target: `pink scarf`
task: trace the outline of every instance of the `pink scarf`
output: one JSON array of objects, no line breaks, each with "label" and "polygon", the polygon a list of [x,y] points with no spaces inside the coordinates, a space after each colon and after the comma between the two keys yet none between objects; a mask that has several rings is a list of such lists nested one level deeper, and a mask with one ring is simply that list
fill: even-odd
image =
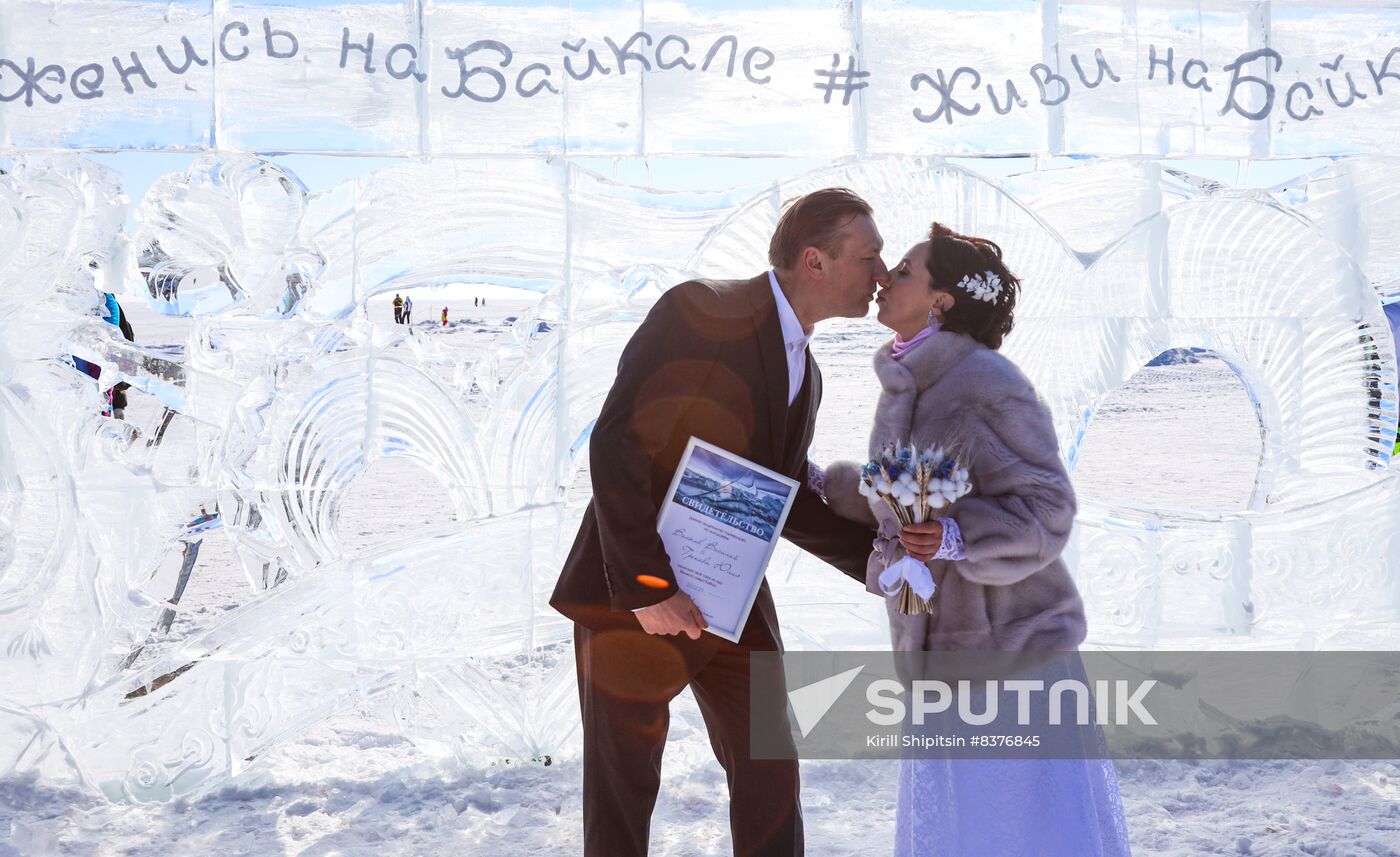
[{"label": "pink scarf", "polygon": [[936,323],[925,328],[908,341],[903,340],[900,335],[896,332],[892,348],[892,357],[897,360],[939,329],[941,325]]}]

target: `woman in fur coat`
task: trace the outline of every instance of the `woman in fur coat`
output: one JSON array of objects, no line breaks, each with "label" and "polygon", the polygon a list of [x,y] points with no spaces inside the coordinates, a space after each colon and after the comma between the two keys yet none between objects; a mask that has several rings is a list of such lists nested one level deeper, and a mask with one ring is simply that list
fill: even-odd
[{"label": "woman in fur coat", "polygon": [[[879,321],[896,334],[875,353],[874,365],[882,390],[869,443],[872,459],[887,444],[950,447],[969,471],[973,489],[931,522],[902,530],[884,501],[859,495],[859,465],[841,461],[826,470],[824,492],[836,512],[880,528],[867,571],[867,589],[880,595],[879,574],[904,553],[926,562],[936,586],[929,613],[901,614],[896,595],[885,598],[896,651],[1074,652],[1086,634],[1082,603],[1061,556],[1076,514],[1073,490],[1059,454],[1050,414],[1024,375],[997,350],[1012,326],[1019,281],[1006,267],[996,243],[954,232],[935,222],[927,240],[914,246],[890,273],[877,298]],[[906,759],[901,766],[896,855],[1056,855],[1092,857],[1130,853],[1113,761],[1101,759],[931,759]],[[1050,684],[1058,678],[1083,678],[1082,662],[1077,654],[1053,659],[1034,676]]]}]

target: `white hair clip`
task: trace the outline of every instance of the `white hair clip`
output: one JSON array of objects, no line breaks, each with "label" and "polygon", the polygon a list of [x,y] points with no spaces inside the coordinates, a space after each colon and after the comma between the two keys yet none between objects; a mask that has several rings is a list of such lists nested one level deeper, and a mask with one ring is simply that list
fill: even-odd
[{"label": "white hair clip", "polygon": [[957,283],[957,287],[969,293],[973,298],[990,302],[995,302],[1000,296],[1003,290],[1003,285],[998,275],[990,270],[982,274],[965,276]]}]

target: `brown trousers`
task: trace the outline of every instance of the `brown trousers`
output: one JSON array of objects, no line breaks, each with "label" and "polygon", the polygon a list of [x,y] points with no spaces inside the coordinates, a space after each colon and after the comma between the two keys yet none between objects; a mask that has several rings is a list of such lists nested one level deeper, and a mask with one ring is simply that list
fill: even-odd
[{"label": "brown trousers", "polygon": [[[781,644],[755,616],[737,644],[707,633],[698,638],[647,635],[636,625],[598,632],[575,624],[575,648],[584,736],[583,802],[585,857],[640,857],[647,853],[650,820],[659,789],[662,755],[668,731],[670,701],[689,685],[701,710],[716,757],[726,772],[730,797],[730,823],[735,857],[791,857],[804,853],[797,761],[751,759],[750,650],[780,650]],[[773,740],[791,741],[786,708],[752,712],[753,729]],[[762,681],[784,682],[780,666]]]}]

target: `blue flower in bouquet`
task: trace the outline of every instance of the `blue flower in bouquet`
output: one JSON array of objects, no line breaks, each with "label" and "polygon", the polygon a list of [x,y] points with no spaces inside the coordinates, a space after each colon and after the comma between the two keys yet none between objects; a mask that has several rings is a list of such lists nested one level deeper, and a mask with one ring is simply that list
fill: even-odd
[{"label": "blue flower in bouquet", "polygon": [[861,467],[861,492],[864,496],[881,498],[896,512],[902,524],[929,520],[936,511],[945,507],[971,490],[966,470],[959,467],[956,458],[950,455],[940,446],[919,450],[912,445],[904,447],[890,444],[882,449],[880,455]]},{"label": "blue flower in bouquet", "polygon": [[[893,512],[901,526],[929,521],[943,509],[972,490],[967,470],[959,466],[956,458],[940,446],[919,450],[912,445],[905,447],[890,444],[883,448],[879,455],[861,468],[860,494],[872,498],[879,498]],[[899,611],[908,614],[930,612],[929,600],[936,590],[927,565],[906,555],[887,567],[880,577],[880,589],[888,595],[899,595]]]}]

